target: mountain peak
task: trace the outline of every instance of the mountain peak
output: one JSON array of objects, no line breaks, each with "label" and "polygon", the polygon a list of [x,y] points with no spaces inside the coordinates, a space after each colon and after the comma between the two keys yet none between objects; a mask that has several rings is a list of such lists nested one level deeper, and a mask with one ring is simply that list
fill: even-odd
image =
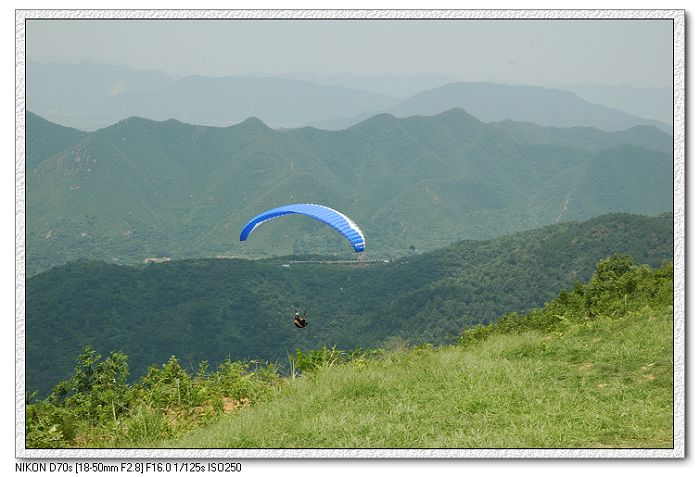
[{"label": "mountain peak", "polygon": [[239,123],[235,124],[229,127],[251,129],[256,129],[271,130],[271,128],[260,119],[256,117],[252,116]]},{"label": "mountain peak", "polygon": [[[158,121],[138,116],[130,116],[117,122],[113,125],[132,125],[148,123],[154,123]],[[110,127],[112,126],[107,126]]]},{"label": "mountain peak", "polygon": [[435,118],[441,120],[458,120],[472,122],[480,122],[476,117],[468,113],[464,108],[460,107],[453,107],[442,112],[436,115]]},{"label": "mountain peak", "polygon": [[367,128],[375,128],[379,126],[390,126],[402,123],[408,120],[425,120],[433,122],[448,123],[452,123],[459,122],[465,124],[475,124],[480,122],[477,118],[469,114],[462,108],[458,107],[454,107],[434,115],[417,115],[405,118],[395,116],[389,113],[381,113],[373,116],[351,127],[351,129],[358,127]]},{"label": "mountain peak", "polygon": [[385,126],[389,126],[394,124],[400,120],[391,114],[387,113],[381,113],[370,117],[350,127],[349,129],[358,129],[373,128]]},{"label": "mountain peak", "polygon": [[147,134],[155,134],[159,131],[177,131],[178,134],[196,127],[196,126],[173,119],[162,120],[162,121],[145,118],[138,116],[131,116],[94,132],[109,134],[115,133],[122,134],[129,134],[135,131],[147,132]]}]

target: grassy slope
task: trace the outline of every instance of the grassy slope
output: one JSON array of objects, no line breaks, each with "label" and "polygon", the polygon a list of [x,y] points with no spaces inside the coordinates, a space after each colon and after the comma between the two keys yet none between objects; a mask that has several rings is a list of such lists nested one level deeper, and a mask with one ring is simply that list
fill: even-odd
[{"label": "grassy slope", "polygon": [[326,368],[315,374],[305,376],[282,388],[273,400],[247,408],[207,428],[196,430],[178,441],[165,443],[169,447],[310,448],[467,448],[672,447],[673,402],[672,369],[672,309],[666,304],[614,318],[604,316],[549,334],[540,331],[495,335],[469,348],[454,346],[431,350],[396,351],[379,360]]}]

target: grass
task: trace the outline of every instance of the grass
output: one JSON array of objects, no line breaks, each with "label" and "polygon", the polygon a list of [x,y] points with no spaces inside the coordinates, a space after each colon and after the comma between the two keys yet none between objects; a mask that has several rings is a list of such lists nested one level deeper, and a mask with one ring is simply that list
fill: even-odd
[{"label": "grass", "polygon": [[670,448],[673,444],[673,366],[672,350],[673,320],[671,307],[655,307],[613,318],[600,315],[596,320],[575,324],[553,334],[539,331],[494,335],[473,345],[396,351],[379,358],[326,367],[290,381],[269,400],[240,410],[207,427],[194,430],[179,440],[157,443],[164,447],[207,448]]}]

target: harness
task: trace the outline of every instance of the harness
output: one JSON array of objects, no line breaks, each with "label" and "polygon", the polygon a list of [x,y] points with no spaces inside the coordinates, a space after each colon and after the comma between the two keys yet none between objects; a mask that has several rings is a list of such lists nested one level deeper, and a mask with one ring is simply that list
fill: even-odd
[{"label": "harness", "polygon": [[307,324],[306,320],[295,317],[295,318],[293,321],[294,325],[298,328],[302,328],[306,327],[308,323]]}]

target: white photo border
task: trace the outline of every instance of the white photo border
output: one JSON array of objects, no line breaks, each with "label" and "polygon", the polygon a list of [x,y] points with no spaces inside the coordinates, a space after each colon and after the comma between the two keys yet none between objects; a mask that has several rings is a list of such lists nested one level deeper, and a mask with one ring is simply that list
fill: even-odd
[{"label": "white photo border", "polygon": [[[86,10],[16,10],[15,103],[16,138],[15,147],[15,223],[16,229],[15,362],[15,411],[16,415],[15,458],[69,458],[165,459],[278,458],[334,459],[357,458],[670,458],[685,458],[685,374],[685,349],[686,337],[685,314],[686,210],[685,179],[685,10],[440,10],[316,10],[189,10]],[[545,19],[582,19],[601,20],[626,19],[673,20],[673,74],[674,104],[673,122],[674,198],[674,423],[673,448],[667,449],[27,449],[25,445],[25,249],[26,192],[25,161],[25,94],[26,36],[25,21],[32,19],[313,19],[507,19],[512,20]]]}]

